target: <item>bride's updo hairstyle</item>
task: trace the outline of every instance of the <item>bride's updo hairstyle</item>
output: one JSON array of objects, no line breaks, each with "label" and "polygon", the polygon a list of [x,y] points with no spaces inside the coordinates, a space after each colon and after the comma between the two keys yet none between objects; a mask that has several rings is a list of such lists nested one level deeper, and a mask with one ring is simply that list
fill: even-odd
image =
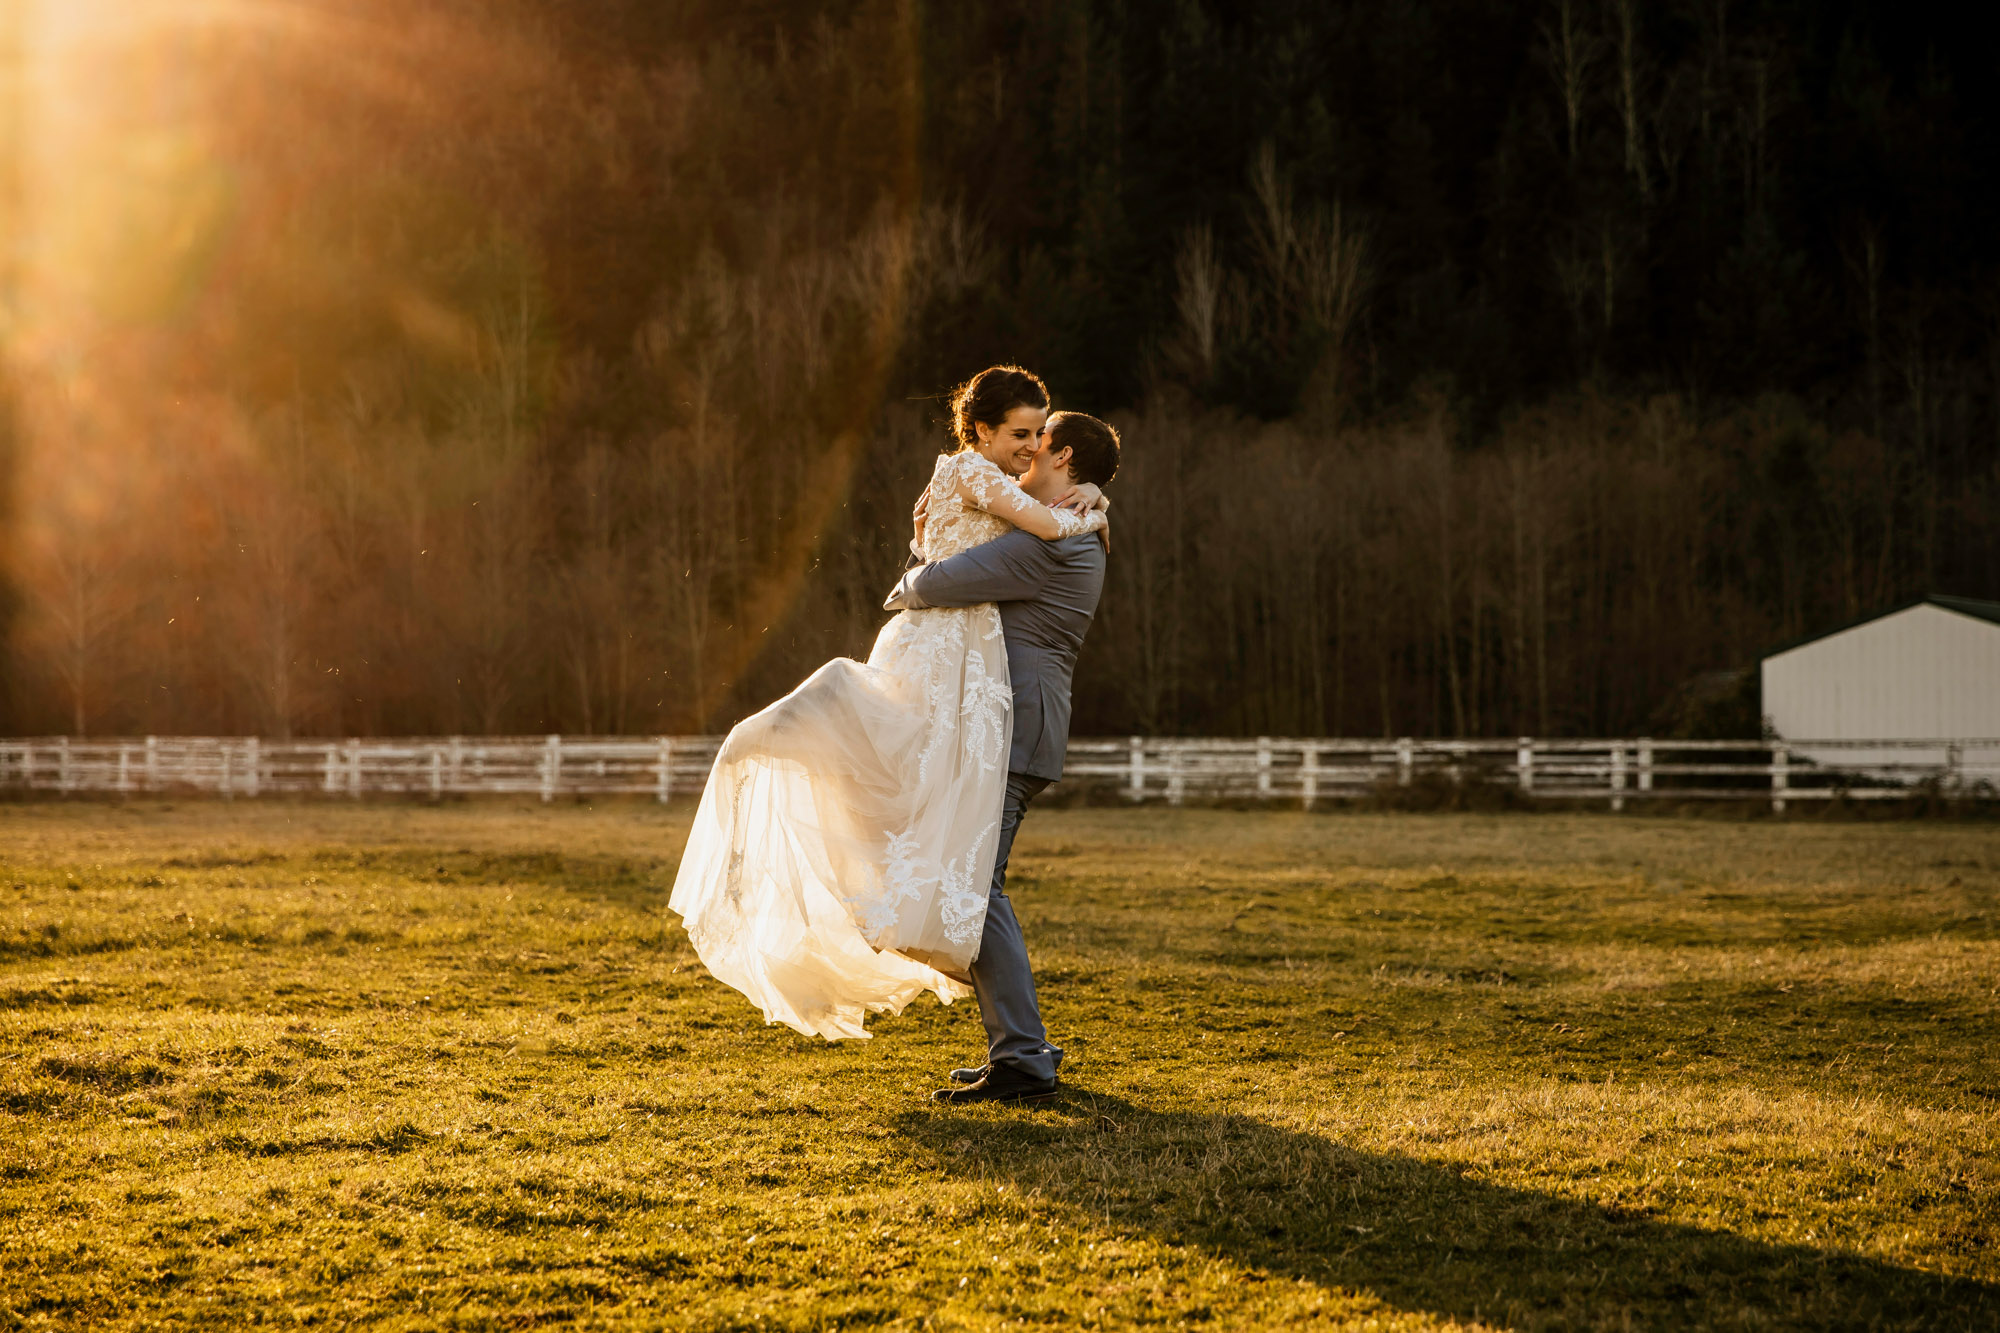
[{"label": "bride's updo hairstyle", "polygon": [[976,423],[998,429],[1010,412],[1019,407],[1048,409],[1050,398],[1044,382],[1033,373],[1016,365],[993,366],[982,371],[953,392],[950,402],[952,433],[957,446],[968,447],[978,444]]},{"label": "bride's updo hairstyle", "polygon": [[1070,449],[1069,472],[1076,482],[1104,486],[1112,480],[1118,469],[1121,453],[1121,439],[1116,429],[1097,418],[1079,412],[1061,411],[1048,418],[1049,450]]}]

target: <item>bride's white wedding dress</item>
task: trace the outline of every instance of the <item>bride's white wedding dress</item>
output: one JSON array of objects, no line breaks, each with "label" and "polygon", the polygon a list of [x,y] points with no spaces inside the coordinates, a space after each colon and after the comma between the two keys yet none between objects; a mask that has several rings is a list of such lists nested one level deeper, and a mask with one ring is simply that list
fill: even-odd
[{"label": "bride's white wedding dress", "polygon": [[[882,629],[865,664],[841,657],[818,669],[790,694],[735,726],[721,747],[694,820],[670,901],[710,973],[746,995],[770,1021],[828,1039],[865,1038],[867,1012],[897,1012],[925,989],[947,1002],[971,994],[968,968],[979,952],[1004,794],[1012,702],[1000,615],[990,604],[900,612]],[[931,482],[923,557],[937,561],[989,541],[1012,526],[997,515],[1041,507],[983,455],[967,450],[939,458]],[[1060,536],[1094,529],[1103,519],[1058,512]]]}]

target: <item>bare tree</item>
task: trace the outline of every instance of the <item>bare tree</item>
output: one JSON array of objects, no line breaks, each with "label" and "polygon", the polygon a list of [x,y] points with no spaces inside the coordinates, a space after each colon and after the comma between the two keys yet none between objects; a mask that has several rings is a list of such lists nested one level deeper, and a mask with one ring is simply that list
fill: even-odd
[{"label": "bare tree", "polygon": [[113,695],[117,683],[107,675],[107,650],[119,619],[115,598],[118,584],[115,570],[107,566],[92,542],[63,541],[44,561],[53,595],[41,604],[53,650],[50,655],[67,702],[69,722],[73,734],[86,735]]},{"label": "bare tree", "polygon": [[259,729],[280,739],[290,739],[300,711],[300,680],[306,672],[304,634],[322,580],[316,562],[316,513],[296,492],[298,477],[273,469],[249,482],[250,493],[233,507],[238,525],[233,543],[234,567],[221,591],[229,607],[228,622],[232,638],[231,665],[259,703]]},{"label": "bare tree", "polygon": [[22,482],[43,498],[18,527],[23,584],[34,596],[22,620],[23,646],[46,663],[61,693],[61,713],[72,732],[83,736],[117,699],[117,639],[131,604],[124,530],[132,518],[113,455],[96,440],[78,406],[66,392],[41,393],[18,408],[23,425],[39,439],[23,459]]},{"label": "bare tree", "polygon": [[1268,305],[1262,316],[1267,324],[1267,337],[1281,348],[1288,339],[1300,286],[1298,267],[1300,243],[1300,224],[1293,203],[1292,185],[1277,163],[1275,145],[1268,140],[1259,147],[1250,170],[1251,200],[1248,207],[1251,255]]},{"label": "bare tree", "polygon": [[1601,39],[1585,30],[1577,14],[1574,0],[1557,0],[1553,26],[1545,22],[1542,26],[1544,45],[1540,55],[1556,86],[1565,117],[1568,158],[1574,166],[1580,150],[1580,134],[1588,90],[1589,71],[1601,48]]},{"label": "bare tree", "polygon": [[1324,359],[1330,376],[1337,377],[1355,326],[1363,310],[1371,282],[1367,233],[1350,221],[1338,199],[1329,207],[1315,211],[1301,231],[1299,244],[1303,311],[1309,324],[1325,341]]},{"label": "bare tree", "polygon": [[1225,273],[1216,257],[1212,229],[1205,223],[1184,230],[1178,243],[1175,265],[1177,283],[1175,300],[1180,322],[1178,351],[1181,361],[1197,382],[1205,382],[1213,376],[1217,363],[1219,347],[1219,319]]},{"label": "bare tree", "polygon": [[1635,16],[1635,0],[1610,0],[1614,18],[1618,62],[1619,106],[1624,131],[1625,167],[1635,180],[1643,203],[1651,203],[1652,184],[1647,152],[1643,140],[1644,120],[1640,105],[1640,75]]},{"label": "bare tree", "polygon": [[1879,225],[1873,219],[1864,219],[1850,228],[1842,246],[1842,255],[1850,275],[1859,291],[1866,342],[1866,374],[1869,409],[1874,433],[1879,437],[1883,434],[1883,373],[1882,298],[1885,261],[1884,246]]}]

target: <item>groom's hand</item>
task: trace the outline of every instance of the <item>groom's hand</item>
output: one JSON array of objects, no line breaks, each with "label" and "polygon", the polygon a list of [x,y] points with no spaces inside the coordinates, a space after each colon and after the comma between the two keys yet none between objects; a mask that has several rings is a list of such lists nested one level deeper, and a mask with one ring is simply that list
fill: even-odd
[{"label": "groom's hand", "polygon": [[923,608],[926,604],[915,594],[914,577],[916,573],[928,567],[919,556],[905,571],[903,575],[884,600],[883,609],[895,612]]}]

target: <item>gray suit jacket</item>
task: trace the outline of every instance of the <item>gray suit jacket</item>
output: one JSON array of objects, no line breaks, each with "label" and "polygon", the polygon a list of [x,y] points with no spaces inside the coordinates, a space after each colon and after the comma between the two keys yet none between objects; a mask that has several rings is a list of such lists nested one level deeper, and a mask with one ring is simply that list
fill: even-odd
[{"label": "gray suit jacket", "polygon": [[1107,564],[1104,547],[1094,532],[1049,542],[1017,529],[958,555],[908,570],[883,605],[891,610],[970,606],[986,602],[999,603],[1014,699],[1009,771],[1056,781],[1061,776],[1069,731],[1074,663],[1100,598]]}]

